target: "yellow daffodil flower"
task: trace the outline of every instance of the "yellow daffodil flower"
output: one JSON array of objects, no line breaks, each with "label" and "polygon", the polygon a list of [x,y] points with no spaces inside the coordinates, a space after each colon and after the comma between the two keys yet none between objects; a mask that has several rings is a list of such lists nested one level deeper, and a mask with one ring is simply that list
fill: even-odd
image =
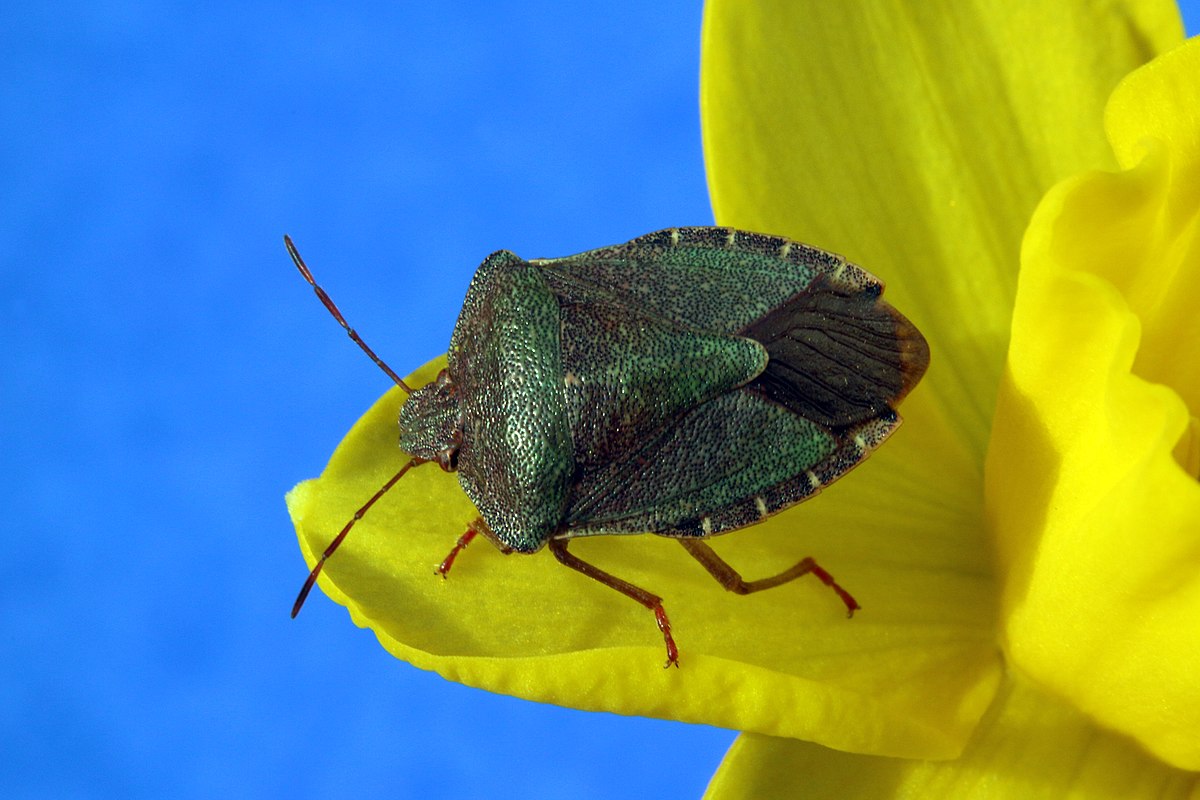
[{"label": "yellow daffodil flower", "polygon": [[[1195,408],[1200,408],[1200,332],[1187,281],[1199,281],[1200,42],[1191,42],[1133,70],[1181,41],[1175,10],[1166,4],[1062,4],[1037,8],[938,4],[928,10],[822,5],[755,16],[733,2],[710,4],[706,40],[706,143],[718,220],[779,227],[794,217],[793,235],[842,237],[892,284],[889,291],[929,336],[935,359],[928,392],[912,395],[937,417],[957,419],[969,451],[965,461],[922,450],[951,473],[970,473],[970,493],[942,500],[985,507],[986,527],[962,535],[979,547],[995,546],[999,602],[996,637],[1005,657],[1005,678],[959,759],[891,759],[754,734],[741,736],[710,785],[709,797],[1195,797],[1200,789],[1200,689],[1194,677],[1200,648],[1200,488],[1196,484]],[[739,179],[751,165],[782,162],[790,171],[767,186]],[[803,189],[817,183],[861,208],[826,210]],[[855,231],[882,219],[883,236]],[[800,40],[783,64],[775,53]],[[788,121],[773,121],[768,110],[781,108]],[[796,148],[822,157],[796,158]]]},{"label": "yellow daffodil flower", "polygon": [[[1162,60],[1127,80],[1109,108],[1110,148],[1100,123],[1107,99],[1122,78],[1182,40],[1177,11],[1168,2],[1028,4],[744,3],[716,0],[706,8],[702,108],[711,193],[718,223],[781,234],[841,253],[890,283],[886,296],[923,330],[934,353],[929,375],[903,405],[904,427],[853,475],[767,523],[714,540],[714,547],[749,578],[773,574],[811,554],[852,590],[864,609],[848,621],[837,598],[812,580],[741,598],[724,592],[676,543],[656,537],[596,537],[573,547],[580,556],[666,599],[684,667],[662,670],[662,641],[643,607],[559,565],[549,553],[504,556],[481,540],[461,556],[446,582],[432,573],[476,513],[453,477],[430,465],[413,471],[364,518],[325,568],[319,586],[396,656],[464,683],[539,701],[712,724],[744,731],[709,789],[714,796],[921,796],[990,787],[1000,796],[1064,796],[1090,787],[1190,787],[1198,702],[1187,683],[1196,638],[1181,627],[1197,606],[1186,491],[1178,479],[1200,462],[1186,410],[1200,407],[1195,323],[1187,327],[1190,240],[1198,149],[1196,119],[1147,89],[1149,80],[1182,98],[1199,63]],[[287,498],[309,564],[356,510],[408,459],[396,448],[399,389],[370,409],[338,448],[321,478],[301,484]],[[1073,174],[1121,166],[1127,174],[1090,173],[1057,186],[1029,225],[1041,195]],[[437,361],[412,376],[417,385],[436,375]]]}]

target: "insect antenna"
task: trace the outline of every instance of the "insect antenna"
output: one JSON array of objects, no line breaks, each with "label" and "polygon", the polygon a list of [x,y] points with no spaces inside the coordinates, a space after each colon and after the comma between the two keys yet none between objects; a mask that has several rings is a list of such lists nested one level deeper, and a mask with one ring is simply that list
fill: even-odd
[{"label": "insect antenna", "polygon": [[393,476],[362,506],[357,510],[341,531],[328,546],[309,574],[293,606],[290,617],[295,618],[299,612],[316,581],[326,561],[340,545],[352,528],[381,497],[396,484],[410,468],[426,462],[422,459],[413,458],[409,461]]},{"label": "insect antenna", "polygon": [[285,245],[293,261],[306,281],[311,285],[319,299],[353,340],[402,390],[411,395],[413,390],[384,362],[373,351],[348,324],[344,317],[328,295],[315,281],[310,271],[304,262],[290,237],[285,234],[284,239]]}]

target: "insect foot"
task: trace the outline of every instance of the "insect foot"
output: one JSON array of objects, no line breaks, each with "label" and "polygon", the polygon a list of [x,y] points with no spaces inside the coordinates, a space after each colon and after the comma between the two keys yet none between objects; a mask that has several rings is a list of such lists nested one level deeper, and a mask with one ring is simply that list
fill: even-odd
[{"label": "insect foot", "polygon": [[479,532],[473,523],[459,538],[449,553],[435,570],[445,580],[458,554],[477,536]]}]

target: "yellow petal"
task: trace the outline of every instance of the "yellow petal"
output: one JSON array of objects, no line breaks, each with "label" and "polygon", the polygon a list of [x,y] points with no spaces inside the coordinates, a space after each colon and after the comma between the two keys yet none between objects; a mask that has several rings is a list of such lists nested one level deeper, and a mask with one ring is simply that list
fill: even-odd
[{"label": "yellow petal", "polygon": [[934,392],[940,411],[979,457],[985,450],[996,387],[1006,347],[1021,235],[1037,202],[1053,183],[1080,170],[1113,164],[1098,124],[1107,98],[1121,76],[1182,39],[1178,10],[1171,2],[1080,3],[944,1],[746,3],[741,0],[714,0],[707,5],[704,26],[701,101],[706,162],[715,217],[722,224],[786,235],[842,254],[889,282],[888,295],[929,338],[934,360],[924,390]]},{"label": "yellow petal", "polygon": [[1115,92],[1108,117],[1115,150],[1126,172],[1085,174],[1054,188],[1039,208],[1026,237],[1010,354],[987,464],[987,501],[1007,579],[1004,596],[1007,652],[1018,666],[1104,723],[1139,738],[1152,752],[1178,766],[1200,770],[1200,487],[1196,479],[1196,417],[1200,404],[1200,318],[1194,304],[1200,293],[1200,115],[1200,41],[1193,41],[1133,75]]},{"label": "yellow petal", "polygon": [[[842,496],[854,511],[832,514],[817,500],[715,541],[713,547],[750,579],[775,574],[811,554],[855,595],[864,608],[849,620],[838,597],[813,579],[742,597],[725,592],[676,542],[653,536],[600,537],[577,542],[572,551],[623,578],[663,596],[681,652],[681,669],[663,670],[664,646],[650,613],[626,598],[559,565],[550,553],[504,556],[481,539],[460,555],[447,581],[432,572],[476,514],[452,476],[429,464],[413,470],[358,523],[324,569],[319,586],[398,657],[464,683],[516,696],[581,708],[662,717],[816,740],[847,749],[906,756],[945,757],[956,754],[989,701],[999,676],[993,634],[994,606],[985,554],[964,545],[957,531],[982,524],[947,507],[932,523],[913,514],[905,499],[920,482],[937,479],[931,467],[905,471],[886,445],[850,478],[827,488],[821,497]],[[309,565],[366,499],[408,460],[396,447],[399,391],[386,394],[347,436],[320,479],[299,485],[289,496],[289,506]],[[418,372],[415,385],[431,379],[440,361]]]},{"label": "yellow petal", "polygon": [[841,753],[805,743],[757,735],[743,735],[737,739],[710,784],[706,800],[793,798],[851,800],[880,800],[887,798],[978,800],[1088,800],[1103,798],[1138,800],[1200,797],[1200,782],[1195,774],[1173,769],[1149,757],[1132,742],[1115,734],[1100,732],[1081,714],[1022,681],[1013,681],[998,694],[996,706],[990,711],[960,759],[937,762],[880,758]]}]

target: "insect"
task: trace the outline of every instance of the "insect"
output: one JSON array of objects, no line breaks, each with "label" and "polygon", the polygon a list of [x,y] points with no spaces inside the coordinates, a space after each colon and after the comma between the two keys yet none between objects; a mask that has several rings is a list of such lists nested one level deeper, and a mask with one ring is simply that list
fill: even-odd
[{"label": "insect", "polygon": [[705,542],[707,538],[748,526],[809,497],[856,466],[901,424],[895,407],[920,380],[930,362],[928,344],[914,325],[881,298],[882,282],[837,255],[787,239],[719,226],[664,229],[621,244],[563,258],[526,260],[502,250],[484,260],[472,281],[450,342],[447,367],[427,386],[412,390],[366,345],[315,280],[288,236],[285,244],[299,271],[354,342],[409,395],[399,414],[400,446],[411,458],[351,517],[314,566],[292,609],[295,617],[327,560],[363,514],[411,468],[430,462],[454,473],[479,512],[436,571],[445,577],[467,543],[480,534],[506,553],[534,553],[546,546],[559,562],[633,599],[653,612],[667,648],[667,666],[678,665],[678,651],[662,598],[582,560],[567,550],[573,537],[647,532],[674,539],[727,589],[742,595],[777,586],[810,573],[836,591],[852,616],[859,603],[810,557],[772,577],[747,582]]}]

